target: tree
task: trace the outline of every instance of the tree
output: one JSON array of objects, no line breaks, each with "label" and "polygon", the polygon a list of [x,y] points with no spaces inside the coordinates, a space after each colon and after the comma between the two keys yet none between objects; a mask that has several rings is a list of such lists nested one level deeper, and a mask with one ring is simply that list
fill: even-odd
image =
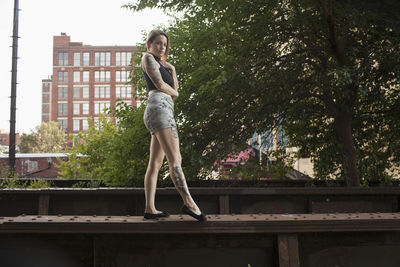
[{"label": "tree", "polygon": [[[110,186],[142,186],[144,177],[146,170],[149,156],[150,134],[144,125],[143,120],[144,105],[138,108],[130,106],[123,102],[117,102],[116,108],[110,109],[106,115],[100,118],[98,123],[89,122],[90,127],[88,131],[80,133],[73,137],[75,146],[71,147],[69,151],[68,161],[63,162],[59,165],[60,171],[60,176],[71,178],[78,178],[100,179]],[[112,115],[116,118],[117,124],[115,125],[108,115]]]},{"label": "tree", "polygon": [[176,108],[184,152],[190,151],[190,164],[195,174],[204,166],[211,166],[216,159],[245,146],[245,141],[255,132],[267,132],[277,127],[282,127],[288,137],[290,144],[299,148],[299,156],[312,157],[317,177],[333,177],[345,179],[350,186],[360,185],[360,179],[386,177],[388,168],[399,166],[399,134],[393,129],[398,129],[399,117],[395,111],[399,111],[400,33],[399,2],[395,0],[375,1],[333,1],[302,0],[296,1],[257,0],[253,1],[198,0],[194,1],[185,0],[153,1],[139,0],[125,6],[134,11],[157,7],[169,11],[183,11],[184,15],[166,28],[172,42],[171,61],[176,66],[181,89]]},{"label": "tree", "polygon": [[20,151],[22,153],[50,153],[65,152],[66,148],[66,135],[62,129],[58,126],[57,122],[52,121],[50,122],[44,122],[33,131],[29,134],[22,134],[21,138]]}]

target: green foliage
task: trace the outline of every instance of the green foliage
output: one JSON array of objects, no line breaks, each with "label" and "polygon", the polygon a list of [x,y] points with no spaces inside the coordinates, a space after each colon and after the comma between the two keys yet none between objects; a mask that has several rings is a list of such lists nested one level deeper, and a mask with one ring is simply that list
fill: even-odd
[{"label": "green foliage", "polygon": [[52,121],[50,122],[44,122],[33,131],[29,134],[23,133],[21,137],[20,152],[23,153],[52,153],[65,152],[66,148],[66,136],[63,130],[58,126],[57,122]]},{"label": "green foliage", "polygon": [[41,179],[36,179],[32,180],[27,188],[51,188],[53,184],[49,181],[48,181]]},{"label": "green foliage", "polygon": [[89,130],[72,137],[75,145],[69,151],[68,161],[62,162],[57,166],[60,168],[60,176],[72,179],[76,178],[97,179],[104,182],[107,186],[143,186],[143,181],[149,157],[150,134],[143,124],[143,114],[145,107],[144,105],[137,109],[122,102],[118,102],[116,108],[109,110],[108,113],[113,115],[117,121],[117,125],[107,116],[100,117],[98,124],[89,121]]},{"label": "green foliage", "polygon": [[135,11],[155,7],[170,11],[185,11],[182,18],[176,19],[165,31],[169,34],[171,42],[171,63],[175,65],[180,83],[180,95],[176,102],[177,119],[182,145],[183,165],[191,167],[184,171],[190,177],[194,177],[232,151],[241,151],[254,132],[267,132],[279,126],[284,129],[291,145],[299,148],[298,156],[311,158],[314,163],[317,178],[329,177],[346,180],[349,185],[356,185],[365,180],[386,178],[389,168],[399,168],[400,150],[399,117],[400,105],[399,90],[400,64],[400,14],[394,10],[400,10],[400,4],[397,0],[374,1],[277,1],[271,0],[241,1],[179,1],[139,0],[126,6]]}]

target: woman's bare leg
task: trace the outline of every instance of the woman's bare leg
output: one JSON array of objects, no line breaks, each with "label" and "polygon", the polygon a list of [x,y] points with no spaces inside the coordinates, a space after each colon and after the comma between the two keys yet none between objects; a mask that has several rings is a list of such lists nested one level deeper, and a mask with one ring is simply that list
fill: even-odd
[{"label": "woman's bare leg", "polygon": [[151,139],[150,150],[150,157],[146,173],[144,182],[145,196],[146,204],[145,209],[145,213],[149,213],[156,214],[158,213],[155,207],[155,194],[157,185],[157,181],[158,173],[162,165],[164,158],[165,154],[156,136],[152,135]]},{"label": "woman's bare leg", "polygon": [[181,156],[179,148],[179,140],[176,128],[168,128],[159,131],[155,133],[156,137],[166,155],[172,180],[176,188],[180,194],[182,198],[185,205],[196,214],[199,215],[202,213],[192,198],[189,192],[184,174],[181,167]]}]

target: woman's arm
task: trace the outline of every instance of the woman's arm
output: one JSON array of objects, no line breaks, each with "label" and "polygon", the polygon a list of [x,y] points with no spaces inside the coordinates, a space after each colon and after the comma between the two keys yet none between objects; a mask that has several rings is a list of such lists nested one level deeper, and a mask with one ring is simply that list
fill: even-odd
[{"label": "woman's arm", "polygon": [[173,88],[178,91],[179,86],[178,81],[176,74],[175,67],[171,64],[165,61],[161,61],[161,63],[171,74],[173,78],[174,85]]},{"label": "woman's arm", "polygon": [[[175,98],[179,96],[178,91],[173,88],[168,84],[163,81],[161,74],[159,70],[159,65],[152,55],[148,54],[143,55],[142,64],[144,70],[150,78],[155,86],[158,90],[167,94],[170,95]],[[175,84],[174,82],[174,86],[175,88]],[[176,73],[175,76],[176,78]]]}]

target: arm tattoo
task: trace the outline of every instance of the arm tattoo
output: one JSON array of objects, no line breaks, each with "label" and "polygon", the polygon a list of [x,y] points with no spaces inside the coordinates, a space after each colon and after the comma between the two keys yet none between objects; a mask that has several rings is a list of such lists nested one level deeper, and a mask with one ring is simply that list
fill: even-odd
[{"label": "arm tattoo", "polygon": [[172,168],[174,173],[173,177],[175,181],[176,186],[179,192],[180,191],[182,195],[183,194],[187,196],[189,195],[189,193],[185,178],[182,170],[180,166],[176,166]]},{"label": "arm tattoo", "polygon": [[158,87],[157,84],[159,84],[160,81],[163,81],[162,78],[157,61],[155,60],[153,56],[149,55],[145,55],[145,64],[144,64],[147,75],[148,75],[156,87]]}]

